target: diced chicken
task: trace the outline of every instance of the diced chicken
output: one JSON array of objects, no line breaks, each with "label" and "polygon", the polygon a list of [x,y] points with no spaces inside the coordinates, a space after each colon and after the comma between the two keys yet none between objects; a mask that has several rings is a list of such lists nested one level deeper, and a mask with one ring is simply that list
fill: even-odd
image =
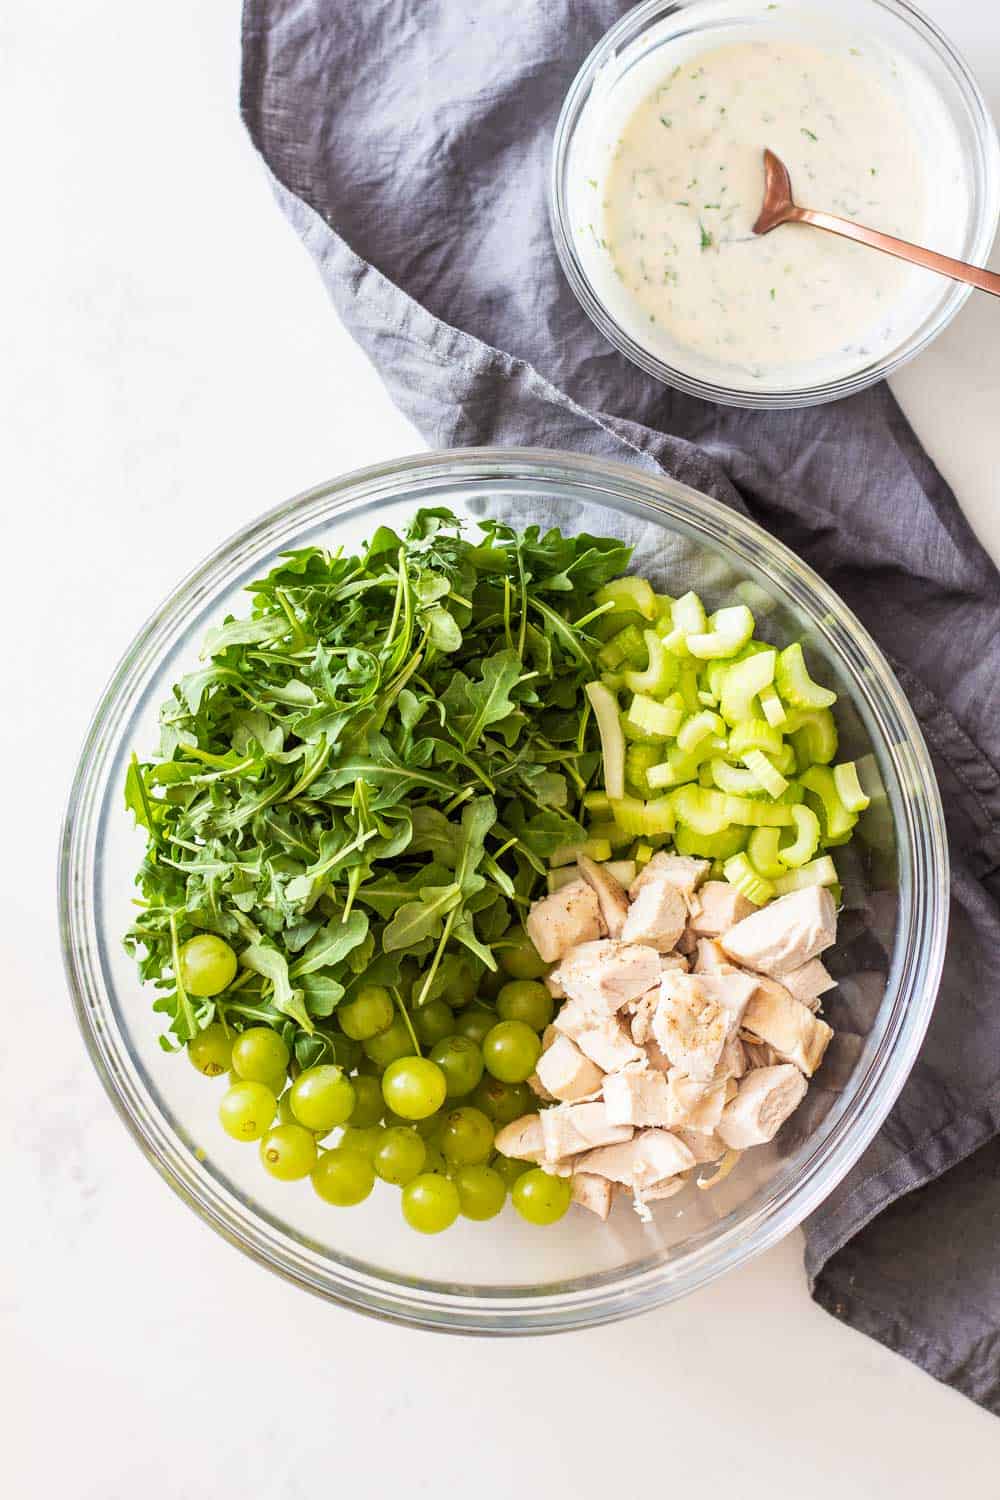
[{"label": "diced chicken", "polygon": [[812,1011],[817,1009],[819,998],[831,989],[836,987],[837,982],[830,974],[820,959],[814,958],[802,966],[783,974],[781,982],[796,999],[809,1006]]},{"label": "diced chicken", "polygon": [[740,1150],[770,1141],[801,1101],[807,1089],[806,1079],[791,1063],[774,1067],[751,1070],[741,1082],[737,1095],[724,1109],[717,1133],[729,1148]]},{"label": "diced chicken", "polygon": [[573,1201],[596,1215],[604,1222],[608,1219],[612,1205],[613,1185],[610,1180],[590,1173],[574,1172],[571,1179],[571,1192]]},{"label": "diced chicken", "polygon": [[653,1030],[656,1041],[673,1064],[694,1079],[707,1080],[713,1075],[719,1063],[727,1039],[736,1032],[745,1008],[756,988],[756,981],[749,976],[734,973],[725,975],[665,975],[661,983],[661,1002],[654,1015]]},{"label": "diced chicken", "polygon": [[710,1133],[715,1131],[727,1102],[726,1091],[726,1080],[713,1081],[707,1085],[691,1078],[672,1068],[666,1079],[672,1108],[671,1126],[682,1125],[691,1130]]},{"label": "diced chicken", "polygon": [[782,1060],[769,1044],[750,1040],[744,1037],[742,1044],[748,1070],[777,1066]]},{"label": "diced chicken", "polygon": [[559,1031],[555,1025],[550,1023],[544,1030],[541,1037],[542,1049],[543,1052],[553,1045],[560,1035]]},{"label": "diced chicken", "polygon": [[695,961],[693,971],[697,973],[733,973],[734,967],[716,940],[711,938],[698,938]]},{"label": "diced chicken", "polygon": [[556,962],[574,946],[601,938],[602,932],[599,904],[596,893],[583,879],[573,881],[533,904],[525,922],[525,928],[540,957],[547,963]]},{"label": "diced chicken", "polygon": [[640,1062],[644,1056],[642,1048],[635,1044],[617,1018],[613,1018],[583,1031],[575,1038],[578,1048],[605,1073],[612,1073],[630,1064]]},{"label": "diced chicken", "polygon": [[703,1164],[716,1161],[724,1155],[727,1148],[724,1142],[715,1133],[703,1132],[683,1126],[674,1126],[672,1133],[686,1145],[693,1155],[696,1164]]},{"label": "diced chicken", "polygon": [[808,1007],[793,997],[783,985],[773,980],[762,979],[743,1014],[742,1026],[752,1037],[769,1044],[781,1060],[793,1063],[809,1078],[818,1068],[833,1032],[826,1023],[814,1015]]},{"label": "diced chicken", "polygon": [[540,1113],[545,1162],[556,1162],[594,1148],[626,1142],[632,1138],[633,1130],[630,1125],[610,1122],[604,1101],[556,1106]]},{"label": "diced chicken", "polygon": [[549,1098],[567,1102],[577,1101],[595,1093],[600,1089],[603,1077],[603,1071],[566,1036],[557,1034],[556,1040],[542,1053],[537,1065],[536,1076]]},{"label": "diced chicken", "polygon": [[627,1143],[599,1148],[586,1154],[576,1163],[579,1170],[596,1174],[624,1184],[633,1189],[649,1187],[690,1168],[694,1163],[693,1154],[683,1142],[667,1130],[651,1129],[640,1133]]},{"label": "diced chicken", "polygon": [[657,1071],[667,1073],[673,1065],[667,1055],[659,1045],[654,1037],[646,1044],[645,1055],[648,1066]]},{"label": "diced chicken", "polygon": [[624,942],[646,944],[660,952],[667,952],[672,949],[684,931],[687,919],[687,909],[680,891],[665,873],[658,873],[642,883],[631,905],[621,933]]},{"label": "diced chicken", "polygon": [[543,981],[551,996],[557,1000],[566,998],[566,993],[552,971],[546,976]]},{"label": "diced chicken", "polygon": [[698,904],[695,893],[710,868],[710,861],[663,852],[655,853],[629,887],[629,896],[634,901],[645,885],[651,881],[666,878],[677,888],[689,909]]},{"label": "diced chicken", "polygon": [[660,990],[658,986],[639,999],[630,1003],[627,1009],[630,1018],[630,1031],[633,1042],[643,1047],[649,1040],[652,1034],[652,1020],[660,998]]},{"label": "diced chicken", "polygon": [[676,952],[660,953],[660,973],[675,972],[688,972],[690,967],[688,959],[684,955]]},{"label": "diced chicken", "polygon": [[718,937],[757,910],[734,886],[725,881],[707,881],[699,890],[699,909],[690,919],[689,930],[696,937]]},{"label": "diced chicken", "polygon": [[727,1040],[718,1064],[715,1076],[720,1079],[741,1078],[747,1069],[747,1064],[744,1044],[738,1036],[731,1035]]},{"label": "diced chicken", "polygon": [[537,1072],[530,1075],[526,1081],[528,1086],[534,1095],[540,1100],[545,1103],[556,1102],[555,1096],[551,1094],[542,1082]]},{"label": "diced chicken", "polygon": [[602,919],[608,935],[613,939],[620,936],[629,912],[629,905],[625,890],[616,878],[603,866],[580,853],[577,863],[580,874],[596,894]]},{"label": "diced chicken", "polygon": [[756,911],[726,932],[721,939],[722,948],[736,963],[777,978],[806,964],[834,942],[836,935],[836,914],[833,898],[827,888],[813,886],[779,898]]},{"label": "diced chicken", "polygon": [[568,995],[596,1021],[612,1015],[630,1000],[637,998],[654,986],[659,978],[659,956],[652,947],[609,940],[581,945],[566,955],[558,970],[558,979]]},{"label": "diced chicken", "polygon": [[544,1154],[544,1145],[540,1115],[535,1112],[518,1118],[501,1128],[496,1134],[494,1144],[497,1151],[510,1158],[535,1162],[540,1162]]},{"label": "diced chicken", "polygon": [[670,1125],[676,1117],[676,1111],[672,1103],[666,1075],[634,1064],[620,1072],[605,1076],[603,1093],[608,1119],[614,1123],[629,1124],[638,1127]]}]

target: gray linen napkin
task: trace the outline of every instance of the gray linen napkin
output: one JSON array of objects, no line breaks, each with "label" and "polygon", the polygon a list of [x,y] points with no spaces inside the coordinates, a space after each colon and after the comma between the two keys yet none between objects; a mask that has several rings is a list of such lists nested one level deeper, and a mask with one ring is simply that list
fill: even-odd
[{"label": "gray linen napkin", "polygon": [[242,111],[252,138],[270,169],[280,205],[314,257],[339,315],[379,368],[394,400],[435,446],[490,444],[562,447],[629,461],[651,472],[667,472],[753,517],[812,563],[860,616],[889,655],[916,710],[933,753],[947,812],[953,866],[951,939],[936,1014],[917,1066],[879,1137],[806,1228],[809,1282],[819,1303],[1000,1414],[1000,938],[1000,578],[884,385],[836,405],[771,415],[720,408],[668,391],[622,359],[591,327],[561,277],[546,224],[545,185],[554,124],[564,92],[589,49],[626,8],[617,0],[364,0],[245,0]]}]

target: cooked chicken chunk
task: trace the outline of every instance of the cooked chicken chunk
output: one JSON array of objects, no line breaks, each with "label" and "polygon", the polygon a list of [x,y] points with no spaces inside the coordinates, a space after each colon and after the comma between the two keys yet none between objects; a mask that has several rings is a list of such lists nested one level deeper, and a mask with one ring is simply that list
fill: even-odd
[{"label": "cooked chicken chunk", "polygon": [[814,958],[802,966],[783,974],[781,982],[795,998],[808,1005],[810,1009],[816,1010],[820,996],[836,986],[837,982],[829,973],[820,959]]},{"label": "cooked chicken chunk", "polygon": [[566,1102],[577,1101],[598,1091],[604,1076],[602,1070],[566,1036],[558,1034],[556,1040],[544,1051],[539,1059],[536,1072],[537,1079],[550,1098]]},{"label": "cooked chicken chunk", "polygon": [[696,954],[693,972],[698,973],[729,973],[734,971],[734,966],[727,957],[716,939],[708,938],[698,938]]},{"label": "cooked chicken chunk", "polygon": [[654,1015],[653,1028],[654,1037],[673,1065],[694,1079],[705,1080],[710,1079],[719,1063],[726,1042],[739,1025],[744,1009],[755,990],[755,981],[748,976],[735,973],[726,975],[665,975],[661,983],[661,1001]]},{"label": "cooked chicken chunk", "polygon": [[774,1067],[751,1070],[740,1083],[737,1095],[724,1109],[717,1133],[729,1148],[740,1150],[770,1141],[801,1101],[807,1089],[806,1079],[791,1063]]},{"label": "cooked chicken chunk", "polygon": [[660,872],[641,885],[631,905],[621,933],[624,942],[647,944],[661,953],[672,949],[683,932],[687,921],[687,909],[680,891],[667,874]]},{"label": "cooked chicken chunk", "polygon": [[562,1105],[542,1111],[540,1115],[545,1161],[555,1163],[593,1148],[625,1142],[631,1139],[633,1132],[631,1125],[611,1122],[604,1101]]},{"label": "cooked chicken chunk", "polygon": [[747,1064],[744,1044],[738,1036],[731,1035],[727,1040],[716,1070],[716,1077],[722,1079],[741,1078],[747,1069]]},{"label": "cooked chicken chunk", "polygon": [[547,963],[557,962],[573,946],[601,938],[602,932],[598,899],[593,889],[582,879],[573,881],[533,904],[525,922],[525,928],[540,957]]},{"label": "cooked chicken chunk", "polygon": [[836,913],[832,897],[826,888],[813,886],[779,898],[746,917],[722,936],[721,945],[734,962],[777,978],[806,964],[836,940]]},{"label": "cooked chicken chunk", "polygon": [[497,1151],[510,1158],[535,1162],[540,1162],[544,1154],[544,1144],[540,1114],[532,1113],[518,1118],[500,1129],[496,1134],[494,1144]]},{"label": "cooked chicken chunk", "polygon": [[579,1170],[600,1175],[633,1188],[647,1188],[690,1168],[694,1163],[693,1153],[675,1136],[663,1129],[650,1129],[640,1133],[627,1143],[599,1148],[581,1157],[577,1164]]},{"label": "cooked chicken chunk", "polygon": [[782,1060],[769,1044],[750,1040],[744,1037],[742,1043],[744,1054],[746,1060],[747,1070],[777,1066]]},{"label": "cooked chicken chunk", "polygon": [[671,1100],[667,1079],[664,1074],[639,1065],[632,1065],[618,1073],[605,1077],[603,1091],[608,1117],[612,1122],[640,1127],[649,1126],[668,1126],[676,1117],[676,1109]]},{"label": "cooked chicken chunk", "polygon": [[667,878],[678,889],[688,909],[697,904],[696,891],[710,869],[710,861],[660,851],[654,854],[629,887],[629,898],[634,901],[645,885],[652,881]]},{"label": "cooked chicken chunk", "polygon": [[581,944],[567,954],[557,970],[558,979],[567,994],[596,1020],[611,1016],[627,1002],[642,995],[656,984],[660,976],[659,956],[652,947],[609,940]]},{"label": "cooked chicken chunk", "polygon": [[671,1132],[689,1148],[697,1165],[716,1161],[723,1156],[727,1148],[724,1142],[715,1134],[692,1129],[685,1126],[674,1126]]},{"label": "cooked chicken chunk", "polygon": [[579,1049],[604,1072],[612,1072],[630,1063],[643,1060],[642,1048],[633,1043],[618,1017],[612,1016],[603,1021],[595,1022],[577,1002],[569,1002],[561,1008],[553,1023],[557,1030],[574,1041]]},{"label": "cooked chicken chunk", "polygon": [[696,937],[716,937],[725,932],[757,910],[734,886],[724,881],[707,881],[699,890],[699,910],[690,917],[689,932]]},{"label": "cooked chicken chunk", "polygon": [[603,866],[581,853],[576,861],[582,877],[596,894],[602,919],[608,935],[613,939],[620,936],[629,912],[629,905],[625,890],[617,879]]},{"label": "cooked chicken chunk", "polygon": [[715,1131],[727,1102],[727,1079],[715,1080],[706,1085],[683,1074],[677,1068],[672,1068],[667,1076],[667,1086],[672,1108],[671,1126],[682,1125],[691,1130],[710,1133]]},{"label": "cooked chicken chunk", "polygon": [[636,1001],[628,1003],[627,1012],[630,1018],[630,1031],[633,1042],[643,1047],[649,1040],[652,1034],[652,1022],[655,1011],[660,999],[660,990],[658,985]]},{"label": "cooked chicken chunk", "polygon": [[796,999],[777,981],[762,978],[743,1015],[742,1026],[752,1037],[769,1044],[782,1061],[793,1063],[809,1078],[818,1068],[833,1032],[827,1024],[814,1015],[808,1007]]},{"label": "cooked chicken chunk", "polygon": [[613,1185],[610,1180],[590,1173],[574,1172],[571,1179],[572,1201],[594,1213],[604,1222],[608,1219],[612,1205]]}]

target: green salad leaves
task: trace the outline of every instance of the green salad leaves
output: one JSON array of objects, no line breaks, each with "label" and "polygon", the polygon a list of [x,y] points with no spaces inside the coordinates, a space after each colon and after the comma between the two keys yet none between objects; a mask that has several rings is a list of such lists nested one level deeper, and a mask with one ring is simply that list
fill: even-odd
[{"label": "green salad leaves", "polygon": [[[149,839],[138,879],[140,908],[126,940],[167,1021],[166,1048],[183,1044],[215,1018],[238,1029],[263,1022],[281,1031],[302,1067],[330,1059],[350,1064],[352,1043],[330,1022],[337,1005],[364,980],[397,989],[405,980],[418,1004],[443,992],[458,974],[496,968],[493,950],[522,915],[554,849],[585,837],[576,813],[601,757],[583,686],[595,673],[594,592],[624,571],[630,550],[614,540],[481,521],[482,539],[468,540],[454,514],[425,508],[402,535],[380,526],[360,557],[310,547],[287,555],[268,576],[250,585],[252,612],[208,632],[199,668],[180,680],[162,711],[159,757],[131,763],[125,802]],[[239,974],[223,993],[208,999],[188,995],[178,981],[177,946],[201,931],[218,934],[238,952]]]}]

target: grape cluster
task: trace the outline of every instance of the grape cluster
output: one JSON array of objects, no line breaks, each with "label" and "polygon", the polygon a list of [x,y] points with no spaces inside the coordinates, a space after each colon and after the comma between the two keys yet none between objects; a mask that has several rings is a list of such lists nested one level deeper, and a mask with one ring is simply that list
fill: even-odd
[{"label": "grape cluster", "polygon": [[[354,1074],[330,1063],[297,1070],[282,1036],[264,1024],[234,1034],[219,1020],[208,1025],[187,1045],[191,1063],[207,1077],[229,1074],[229,1086],[219,1105],[220,1124],[233,1139],[259,1143],[260,1162],[273,1177],[286,1182],[309,1178],[316,1194],[338,1208],[363,1202],[378,1179],[401,1189],[402,1216],[413,1229],[429,1235],[447,1229],[459,1216],[484,1221],[499,1215],[509,1191],[515,1208],[530,1224],[547,1225],[562,1217],[570,1202],[569,1182],[497,1153],[495,1131],[538,1106],[528,1082],[542,1050],[540,1035],[553,1019],[554,1001],[540,980],[546,969],[522,928],[512,930],[498,947],[502,973],[486,976],[479,997],[469,991],[432,999],[408,1014],[381,985],[362,984],[336,1014],[340,1032],[361,1046],[362,1058]],[[236,973],[236,956],[223,940],[203,933],[181,949],[182,978],[191,994],[220,995]]]}]

